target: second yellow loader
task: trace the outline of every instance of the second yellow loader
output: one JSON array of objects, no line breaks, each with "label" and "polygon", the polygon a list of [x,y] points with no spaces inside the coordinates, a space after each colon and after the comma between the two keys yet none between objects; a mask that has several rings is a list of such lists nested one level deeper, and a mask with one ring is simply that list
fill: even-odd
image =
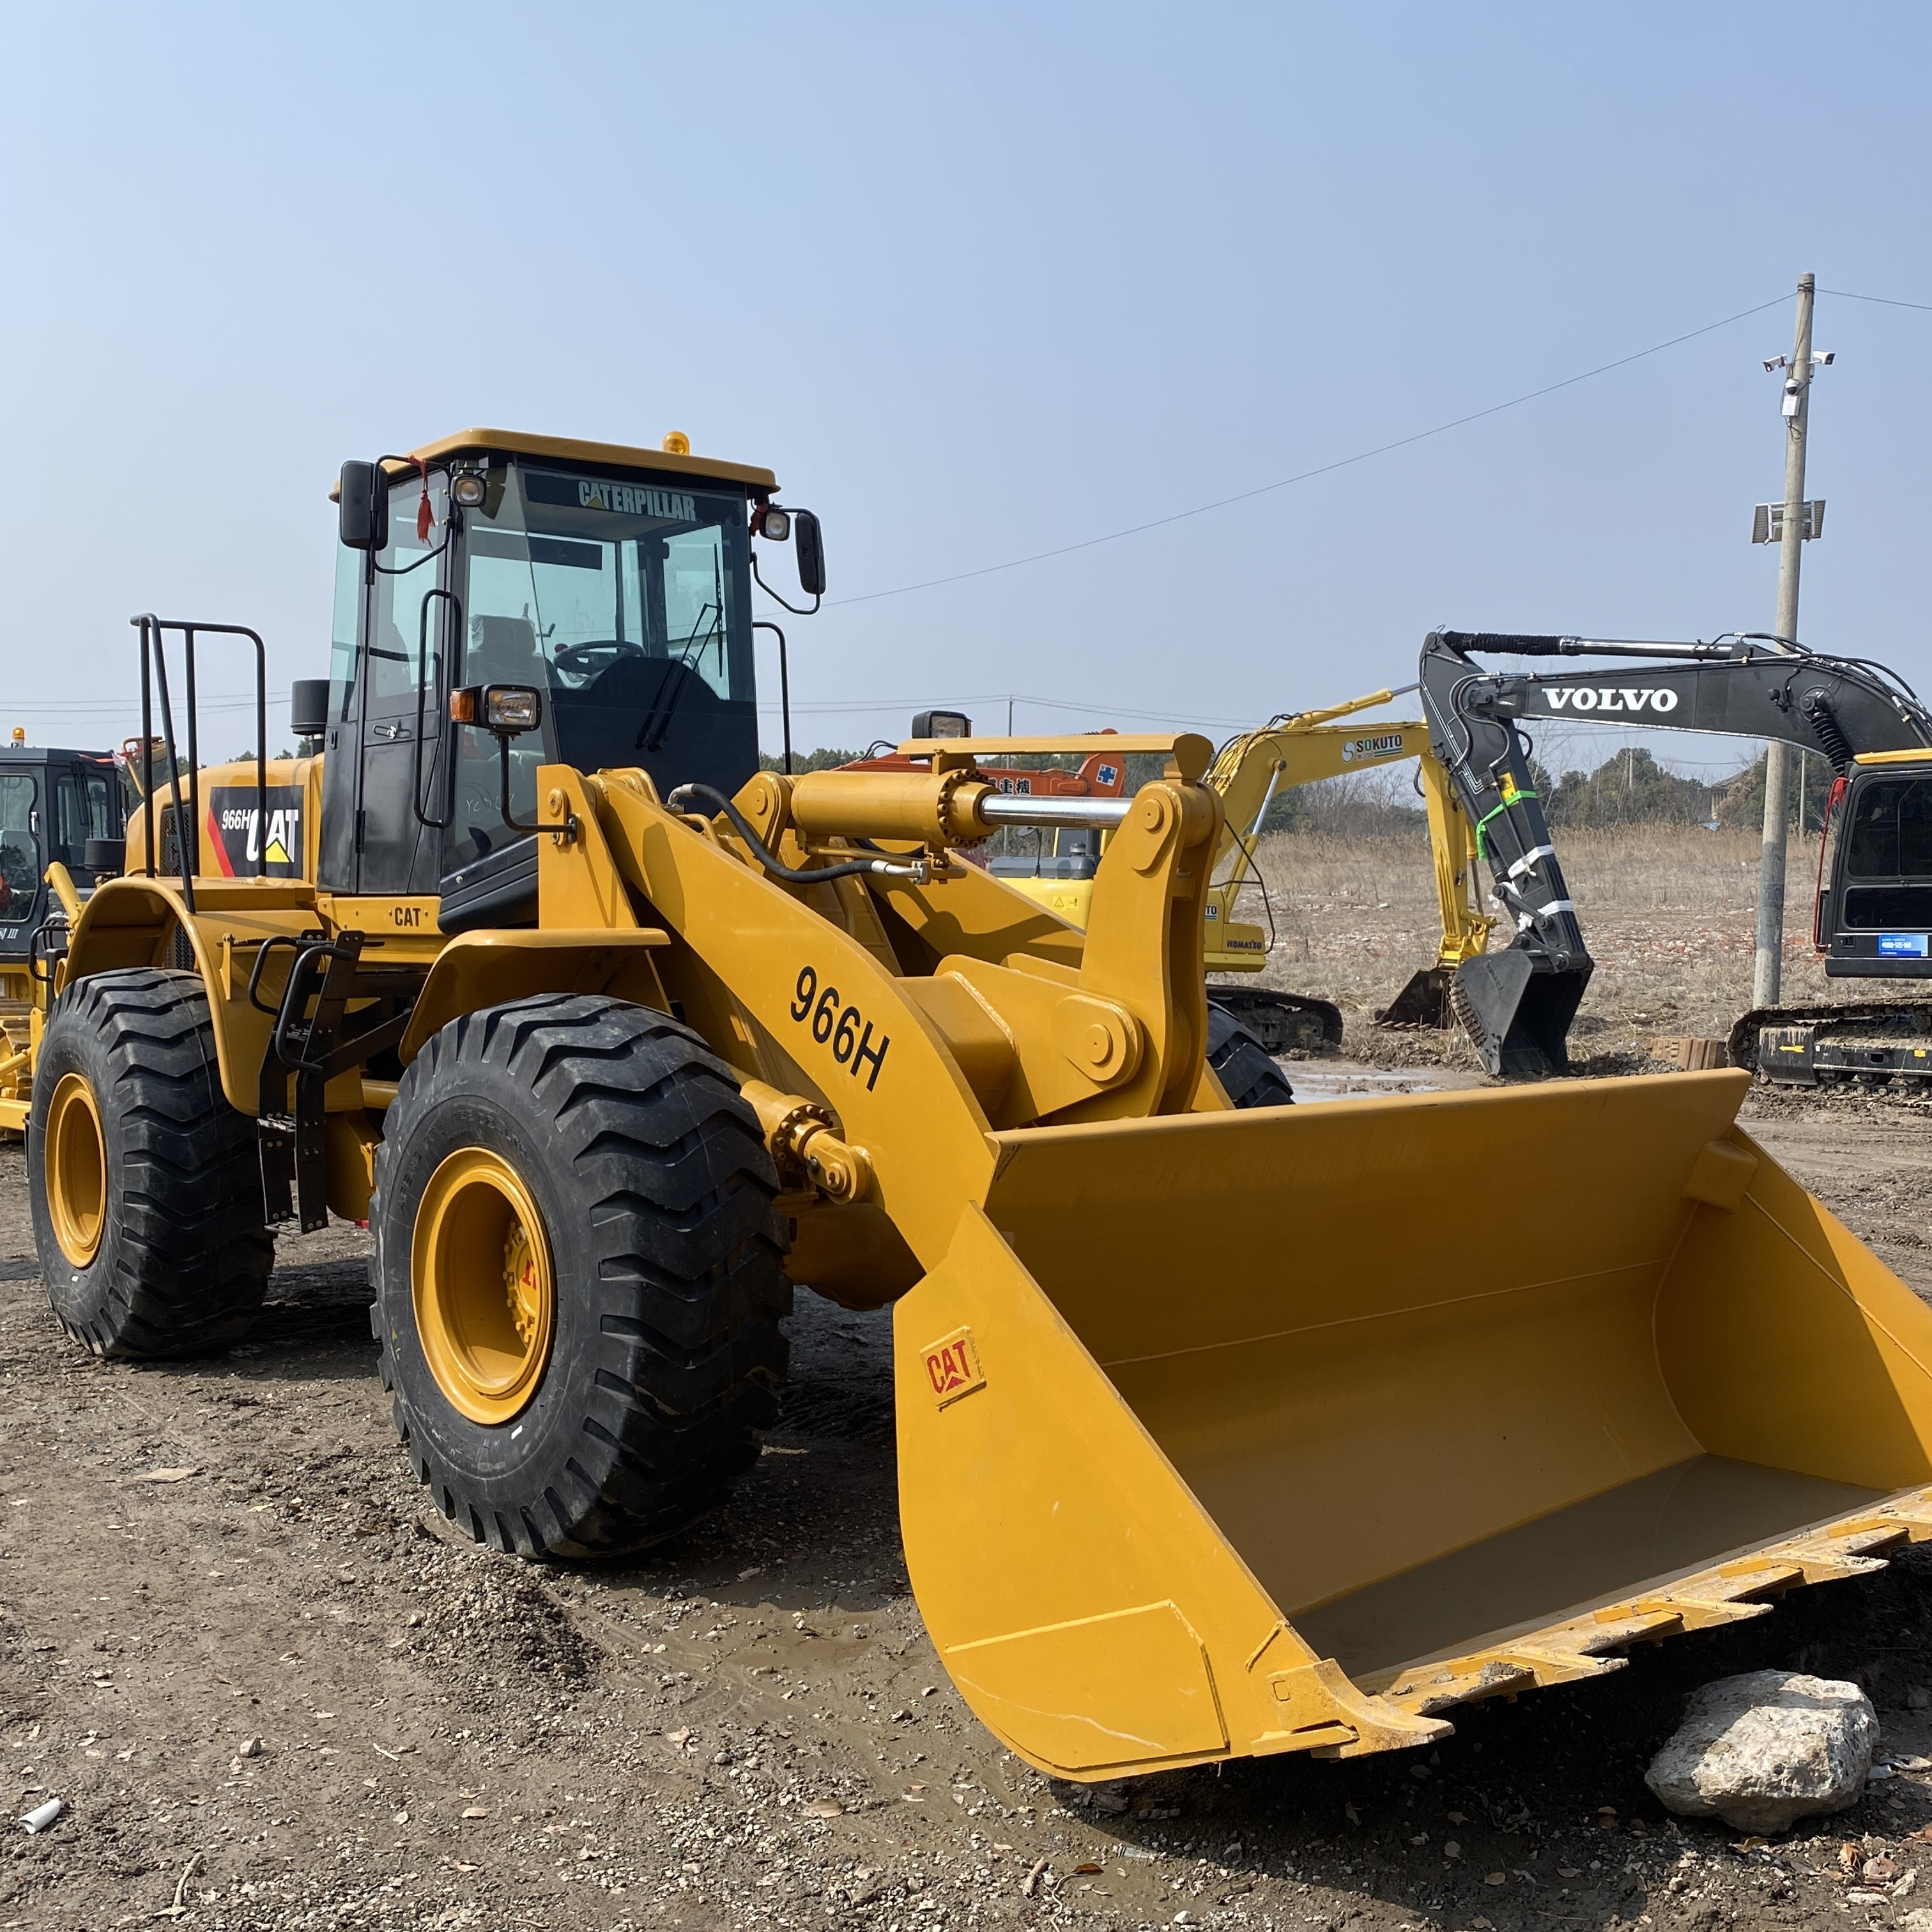
[{"label": "second yellow loader", "polygon": [[[336,659],[316,760],[195,772],[147,798],[128,866],[80,910],[34,1066],[29,1173],[41,1267],[58,1316],[95,1351],[156,1356],[225,1345],[254,1318],[283,1221],[370,1220],[382,1365],[408,1456],[443,1510],[478,1540],[530,1557],[620,1554],[666,1537],[725,1498],[777,1404],[793,1286],[893,1313],[902,1516],[909,1574],[939,1656],[982,1720],[1033,1765],[1080,1780],[1281,1752],[1351,1756],[1428,1743],[1462,1703],[1614,1670],[1642,1643],[1766,1612],[1790,1588],[1861,1574],[1932,1528],[1932,1314],[1737,1126],[1746,1075],[1724,1072],[1278,1108],[1235,1109],[1204,1062],[1204,909],[1223,818],[1202,739],[1138,740],[1166,769],[1114,808],[1084,934],[955,856],[1029,813],[941,746],[926,772],[756,774],[749,543],[785,532],[770,472],[691,455],[478,430],[343,475]],[[147,619],[142,641],[172,754],[163,641],[207,649],[220,628]],[[814,525],[794,519],[806,590],[823,587]],[[230,823],[254,828],[230,868],[208,842]],[[284,860],[259,836],[283,812]]]}]

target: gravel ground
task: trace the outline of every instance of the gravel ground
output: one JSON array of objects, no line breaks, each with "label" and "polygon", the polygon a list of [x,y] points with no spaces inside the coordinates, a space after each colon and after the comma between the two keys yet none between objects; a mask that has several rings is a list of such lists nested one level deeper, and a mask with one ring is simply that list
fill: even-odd
[{"label": "gravel ground", "polygon": [[[1470,1928],[1891,1924],[1932,1894],[1932,1779],[1898,1775],[1822,1833],[1763,1846],[1668,1820],[1641,1784],[1641,1770],[1698,1682],[1772,1664],[1858,1678],[1880,1706],[1888,1750],[1931,1753],[1931,1554],[1905,1557],[1879,1577],[1802,1591],[1765,1619],[1666,1644],[1606,1681],[1467,1711],[1439,1750],[1346,1764],[1276,1759],[1091,1789],[1057,1786],[1004,1754],[964,1709],[937,1664],[905,1586],[895,1509],[888,1316],[854,1316],[801,1293],[787,1418],[730,1510],[649,1561],[615,1570],[529,1565],[473,1551],[430,1510],[394,1443],[368,1336],[362,1235],[351,1228],[283,1241],[268,1306],[252,1339],[218,1360],[169,1366],[95,1364],[65,1340],[35,1280],[18,1147],[0,1156],[0,1740],[11,1817],[57,1794],[70,1808],[51,1831],[0,1838],[0,1928],[415,1926],[918,1928],[981,1925]],[[1924,1294],[1932,1289],[1924,1231],[1932,1125],[1874,1102],[1803,1105],[1754,1102],[1754,1128]]]}]

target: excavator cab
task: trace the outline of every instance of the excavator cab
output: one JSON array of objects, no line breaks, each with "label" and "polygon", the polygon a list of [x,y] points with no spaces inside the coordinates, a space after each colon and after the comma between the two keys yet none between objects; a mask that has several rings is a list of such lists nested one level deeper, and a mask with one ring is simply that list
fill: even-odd
[{"label": "excavator cab", "polygon": [[[346,466],[325,744],[320,884],[364,897],[434,899],[445,934],[536,920],[537,770],[548,763],[587,770],[640,767],[663,786],[697,781],[734,794],[758,768],[752,614],[752,507],[766,506],[776,483],[770,471],[662,452],[661,472],[644,473],[597,446],[550,444],[472,430],[421,452],[421,464]],[[506,746],[484,722],[452,719],[454,694],[495,685],[536,692],[530,727]]]},{"label": "excavator cab", "polygon": [[1909,752],[1864,754],[1832,789],[1821,864],[1814,935],[1828,976],[1932,979],[1932,754]]}]

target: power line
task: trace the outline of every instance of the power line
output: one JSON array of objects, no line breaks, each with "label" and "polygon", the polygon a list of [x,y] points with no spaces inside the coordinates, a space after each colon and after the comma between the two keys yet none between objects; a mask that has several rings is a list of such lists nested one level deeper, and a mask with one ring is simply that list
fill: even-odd
[{"label": "power line", "polygon": [[1816,292],[1839,298],[1851,299],[1881,305],[1891,306],[1932,314],[1932,304],[1918,303],[1834,290],[1820,289]]},{"label": "power line", "polygon": [[1105,544],[1255,499],[1320,476],[1328,475],[1508,410],[1626,366],[1782,304],[1786,298],[1780,296],[1514,398],[1286,478],[1118,530],[1010,560],[911,584],[831,601],[848,605],[910,593],[998,573]]}]

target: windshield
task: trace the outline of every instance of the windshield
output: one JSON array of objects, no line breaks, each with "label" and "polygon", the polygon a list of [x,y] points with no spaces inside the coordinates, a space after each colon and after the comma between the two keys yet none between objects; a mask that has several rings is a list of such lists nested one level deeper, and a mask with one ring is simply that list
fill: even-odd
[{"label": "windshield", "polygon": [[468,518],[464,682],[536,684],[560,692],[583,692],[614,669],[658,661],[651,686],[661,685],[667,664],[701,681],[715,699],[742,699],[750,694],[747,519],[744,499],[512,465],[491,471],[485,506]]},{"label": "windshield", "polygon": [[1853,877],[1863,878],[1932,876],[1932,779],[1888,779],[1866,783],[1857,795],[1850,832],[1846,870]]},{"label": "windshield", "polygon": [[35,777],[24,772],[0,772],[0,921],[18,921],[31,917],[39,895],[42,866],[38,820],[38,788]]},{"label": "windshield", "polygon": [[[536,810],[537,767],[557,759],[586,771],[644,766],[664,790],[690,778],[736,790],[756,767],[755,692],[752,660],[748,513],[744,495],[498,462],[486,471],[484,504],[464,513],[458,598],[461,645],[454,683],[531,685],[546,693],[541,728],[514,741],[508,756],[512,816],[527,826]],[[488,731],[459,726],[453,732],[454,820],[446,845],[450,865],[470,863],[520,836],[502,817],[500,751]]]}]

